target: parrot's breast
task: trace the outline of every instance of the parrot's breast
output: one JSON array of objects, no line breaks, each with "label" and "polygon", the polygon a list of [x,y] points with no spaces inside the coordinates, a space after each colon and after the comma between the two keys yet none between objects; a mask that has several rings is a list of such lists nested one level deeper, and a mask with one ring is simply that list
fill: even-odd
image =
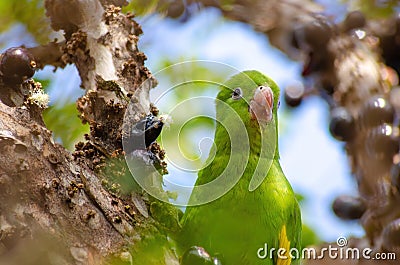
[{"label": "parrot's breast", "polygon": [[[292,214],[293,205],[298,206],[292,190],[281,170],[277,160],[272,165],[267,177],[260,187],[249,193],[248,186],[250,177],[246,171],[235,187],[222,197],[205,205],[187,208],[183,224],[183,233],[188,246],[196,245],[203,247],[212,254],[217,253],[222,255],[223,264],[232,265],[241,264],[239,265],[275,264],[273,260],[268,258],[262,259],[258,256],[257,251],[266,245],[277,250],[281,245],[288,248],[288,242],[294,242],[297,238],[290,238],[293,234],[288,234],[286,230],[294,231],[288,219]],[[285,227],[285,233],[286,241],[282,243],[282,227]]]}]

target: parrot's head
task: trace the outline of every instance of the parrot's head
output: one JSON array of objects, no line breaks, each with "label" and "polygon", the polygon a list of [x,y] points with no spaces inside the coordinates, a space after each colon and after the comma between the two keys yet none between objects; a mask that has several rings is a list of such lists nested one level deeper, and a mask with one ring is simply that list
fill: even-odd
[{"label": "parrot's head", "polygon": [[[239,139],[244,149],[247,142],[250,144],[250,148],[260,157],[279,159],[278,141],[277,112],[279,104],[280,90],[277,84],[273,80],[259,72],[254,70],[239,73],[233,76],[222,85],[216,101],[217,117],[220,125],[217,124],[216,137],[233,139]],[[244,141],[243,137],[247,137],[249,141]],[[246,133],[242,132],[245,127]]]},{"label": "parrot's head", "polygon": [[[280,89],[274,81],[257,71],[253,70],[249,71],[245,71],[233,76],[223,85],[221,90],[217,97],[217,112],[218,110],[218,101],[226,103],[236,112],[247,127],[251,126],[252,127],[269,123],[274,119],[276,123],[276,116],[279,103]],[[219,113],[219,118],[223,119],[230,116],[228,113]]]}]

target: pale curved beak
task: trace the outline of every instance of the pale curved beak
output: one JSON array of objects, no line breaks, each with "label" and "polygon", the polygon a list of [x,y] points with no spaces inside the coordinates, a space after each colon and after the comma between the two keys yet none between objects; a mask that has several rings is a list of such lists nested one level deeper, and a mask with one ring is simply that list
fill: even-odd
[{"label": "pale curved beak", "polygon": [[255,120],[256,119],[260,122],[267,122],[271,121],[272,117],[273,104],[274,100],[274,95],[272,89],[268,86],[260,86],[255,90],[254,95],[250,102],[249,111],[250,111],[251,119]]}]

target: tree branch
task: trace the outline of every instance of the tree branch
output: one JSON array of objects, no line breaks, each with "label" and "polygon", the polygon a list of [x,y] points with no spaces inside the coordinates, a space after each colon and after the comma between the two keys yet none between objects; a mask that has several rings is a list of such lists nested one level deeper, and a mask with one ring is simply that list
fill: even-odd
[{"label": "tree branch", "polygon": [[[86,136],[87,142],[76,145],[76,151],[72,154],[53,141],[51,133],[46,127],[41,117],[42,106],[28,100],[29,93],[24,92],[25,84],[10,87],[0,82],[0,90],[16,92],[20,98],[18,102],[3,94],[0,105],[0,195],[0,251],[14,249],[19,256],[34,257],[32,251],[21,246],[27,246],[27,237],[40,240],[36,247],[43,250],[52,242],[61,242],[63,249],[51,248],[47,253],[49,258],[33,264],[50,264],[56,256],[66,264],[100,264],[104,258],[114,253],[118,256],[125,248],[140,239],[140,233],[135,224],[154,226],[154,222],[145,209],[148,205],[139,193],[123,191],[118,183],[108,183],[124,174],[133,182],[124,162],[124,153],[122,149],[122,133],[125,110],[130,103],[131,114],[141,117],[150,112],[148,92],[156,83],[148,69],[144,65],[145,56],[137,48],[138,37],[141,33],[140,26],[133,20],[133,16],[122,14],[120,8],[109,4],[124,5],[126,1],[47,0],[44,4],[54,30],[64,30],[66,40],[28,49],[34,56],[38,68],[50,65],[62,67],[69,63],[74,64],[78,69],[86,94],[76,102],[82,121],[90,124],[90,134]],[[0,256],[0,263],[22,264],[12,257]],[[9,101],[9,106],[2,104]]]}]

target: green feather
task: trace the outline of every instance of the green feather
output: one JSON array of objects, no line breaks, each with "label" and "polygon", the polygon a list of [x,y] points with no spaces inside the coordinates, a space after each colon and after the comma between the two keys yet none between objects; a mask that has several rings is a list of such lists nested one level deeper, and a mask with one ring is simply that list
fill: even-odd
[{"label": "green feather", "polygon": [[[291,264],[279,262],[276,257],[269,259],[261,259],[257,257],[257,250],[267,244],[269,249],[274,248],[278,249],[284,242],[279,242],[284,226],[290,247],[300,249],[301,224],[300,209],[294,193],[281,168],[279,162],[277,123],[277,113],[280,92],[279,88],[273,80],[256,71],[245,71],[234,76],[223,85],[216,101],[217,121],[214,147],[211,151],[207,166],[199,172],[196,187],[220,178],[221,173],[226,177],[219,183],[222,190],[224,184],[233,182],[233,188],[221,197],[206,204],[188,207],[181,222],[183,227],[179,240],[182,247],[182,251],[194,245],[204,247],[211,255],[219,254],[224,265]],[[249,114],[249,102],[252,98],[256,89],[262,85],[270,87],[274,95],[274,100],[272,120],[266,124],[252,120]],[[190,199],[191,203],[196,202],[199,198],[203,199],[209,195],[199,188],[195,187]],[[243,97],[239,100],[232,98],[232,91],[236,88],[241,88]],[[231,160],[236,161],[226,168]],[[242,136],[247,133],[247,140]]]}]

